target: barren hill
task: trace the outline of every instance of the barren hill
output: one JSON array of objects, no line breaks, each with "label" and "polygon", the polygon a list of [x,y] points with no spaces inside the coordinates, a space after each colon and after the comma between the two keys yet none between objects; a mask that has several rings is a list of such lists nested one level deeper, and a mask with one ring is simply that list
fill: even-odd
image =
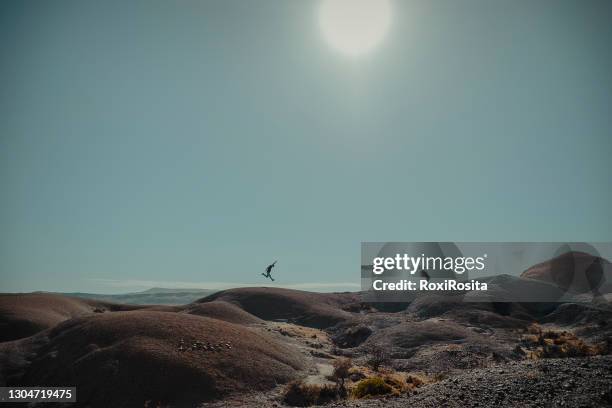
[{"label": "barren hill", "polygon": [[337,293],[325,294],[278,288],[254,287],[256,288],[244,288],[232,289],[219,292],[202,299],[196,303],[205,303],[215,301],[223,301],[235,304],[247,312],[264,320],[286,320],[310,327],[321,328],[329,327],[352,318],[351,314],[341,309],[345,306],[358,300],[358,295],[354,293]]},{"label": "barren hill", "polygon": [[264,321],[245,311],[235,304],[224,301],[209,301],[211,302],[189,304],[183,309],[183,313],[213,318],[237,324],[246,324],[261,323]]},{"label": "barren hill", "polygon": [[[160,403],[175,406],[192,406],[198,402],[220,397],[234,391],[247,390],[265,390],[293,379],[303,364],[301,354],[281,344],[268,335],[237,325],[209,318],[180,313],[141,311],[130,311],[84,316],[60,324],[50,331],[22,341],[24,345],[21,349],[25,358],[35,352],[34,360],[24,365],[25,371],[18,383],[22,386],[44,384],[49,386],[71,384],[77,385],[80,405],[96,407],[122,407],[143,406],[147,400],[153,407]],[[16,373],[5,373],[10,379]],[[16,344],[4,343],[12,347]]]},{"label": "barren hill", "polygon": [[74,297],[83,298],[122,304],[147,305],[180,305],[190,303],[198,299],[211,294],[216,290],[200,289],[184,289],[162,288],[151,288],[144,291],[121,294],[100,294],[76,292],[77,293],[60,293],[63,295]]},{"label": "barren hill", "polygon": [[[612,307],[603,296],[590,303],[564,302],[500,302],[498,296],[475,300],[471,292],[449,296],[422,294],[412,301],[387,307],[364,303],[360,293],[316,293],[285,289],[260,287],[226,290],[182,306],[131,306],[46,294],[0,295],[0,321],[6,340],[0,343],[0,385],[77,385],[79,407],[177,407],[282,406],[287,382],[297,380],[310,387],[329,385],[335,362],[341,357],[350,357],[353,371],[346,383],[352,391],[362,382],[382,375],[396,385],[411,378],[420,378],[419,392],[426,397],[420,406],[437,406],[449,401],[437,400],[436,391],[453,393],[454,381],[470,380],[472,374],[504,373],[499,383],[535,392],[541,384],[548,386],[553,383],[536,376],[524,379],[525,370],[533,359],[579,357],[586,361],[596,355],[609,353],[612,336],[610,321]],[[533,287],[540,293],[549,287],[562,292],[554,283],[533,277],[497,276],[488,279],[491,289],[513,298]],[[597,398],[564,387],[566,397],[600,406]],[[403,386],[395,390],[404,394],[395,401],[410,404],[421,401]],[[332,406],[365,406],[370,402],[339,398]],[[610,375],[596,367],[583,370],[590,375]],[[519,395],[516,399],[523,405],[533,398]],[[371,363],[382,360],[380,373]],[[600,383],[591,388],[607,394]],[[534,267],[532,272],[542,270],[542,264]]]},{"label": "barren hill", "polygon": [[28,294],[4,294],[0,296],[0,342],[12,340],[30,336],[42,330],[53,327],[62,321],[98,311],[111,310],[129,310],[134,307],[117,305],[106,302],[76,298],[59,295],[43,293],[32,293]]},{"label": "barren hill", "polygon": [[565,253],[552,259],[533,266],[522,273],[520,277],[552,283],[561,289],[570,291],[576,293],[581,293],[600,290],[602,287],[610,284],[612,277],[608,271],[606,274],[606,269],[609,269],[610,263],[608,260],[582,252],[574,252]]}]

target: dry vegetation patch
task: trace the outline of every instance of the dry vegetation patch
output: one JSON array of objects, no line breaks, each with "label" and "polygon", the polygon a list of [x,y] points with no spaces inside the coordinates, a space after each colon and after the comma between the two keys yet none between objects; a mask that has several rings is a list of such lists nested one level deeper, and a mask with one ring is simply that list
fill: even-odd
[{"label": "dry vegetation patch", "polygon": [[350,394],[354,398],[370,398],[379,395],[398,395],[410,392],[423,385],[434,382],[435,380],[424,375],[415,373],[396,372],[390,369],[375,371],[367,367],[353,367],[349,372],[349,379],[359,379],[356,381],[352,381],[352,385],[349,384]]},{"label": "dry vegetation patch", "polygon": [[352,394],[356,398],[366,398],[396,393],[398,392],[381,377],[372,377],[363,380],[358,383],[354,388]]},{"label": "dry vegetation patch", "polygon": [[605,354],[606,348],[603,344],[592,345],[587,343],[570,331],[563,330],[543,329],[539,324],[532,324],[527,330],[525,334],[521,336],[520,343],[515,350],[518,354],[523,354],[532,359],[549,358],[557,358],[584,357]]},{"label": "dry vegetation patch", "polygon": [[325,404],[337,399],[338,395],[338,391],[336,387],[329,385],[309,384],[302,381],[293,381],[287,385],[283,395],[283,401],[290,406],[302,407]]}]

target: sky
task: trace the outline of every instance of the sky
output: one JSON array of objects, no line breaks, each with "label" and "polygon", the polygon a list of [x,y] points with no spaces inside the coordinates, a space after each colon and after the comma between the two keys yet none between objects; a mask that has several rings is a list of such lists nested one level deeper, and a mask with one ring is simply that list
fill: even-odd
[{"label": "sky", "polygon": [[418,0],[392,1],[390,29],[376,48],[358,57],[338,53],[323,36],[317,19],[320,1],[242,0],[204,1],[60,1],[2,1],[0,7],[0,292],[45,290],[120,293],[154,286],[215,288],[228,286],[269,285],[260,275],[267,263],[278,260],[274,275],[279,286],[321,290],[358,289],[361,241],[612,241],[612,74],[612,2],[552,0]]}]

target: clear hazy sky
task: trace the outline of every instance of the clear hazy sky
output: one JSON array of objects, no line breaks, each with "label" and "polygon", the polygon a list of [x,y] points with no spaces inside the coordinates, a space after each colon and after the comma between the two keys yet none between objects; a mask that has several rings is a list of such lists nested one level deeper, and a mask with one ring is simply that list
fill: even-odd
[{"label": "clear hazy sky", "polygon": [[318,1],[1,1],[0,5],[0,291],[42,290],[120,292],[155,286],[221,286],[229,284],[265,284],[259,272],[277,258],[276,284],[338,290],[360,282],[360,241],[612,241],[612,2],[589,0],[443,0],[393,1],[391,29],[377,49],[362,57],[348,57],[330,48],[322,37],[317,18]]}]

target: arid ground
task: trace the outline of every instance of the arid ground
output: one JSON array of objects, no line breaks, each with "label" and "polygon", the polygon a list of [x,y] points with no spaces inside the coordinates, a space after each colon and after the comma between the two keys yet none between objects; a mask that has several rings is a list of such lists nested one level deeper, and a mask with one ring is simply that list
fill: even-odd
[{"label": "arid ground", "polygon": [[[317,293],[262,287],[225,290],[182,306],[126,305],[52,294],[6,294],[0,296],[0,386],[77,386],[78,407],[149,407],[304,406],[311,405],[375,407],[503,406],[514,407],[612,407],[612,295],[603,291],[595,301],[584,302],[577,291],[575,301],[548,303],[523,303],[465,302],[466,293],[453,296],[437,294],[423,295],[408,303],[372,304],[363,301],[362,293]],[[509,280],[515,286],[535,280],[550,282],[551,272],[543,264]]]}]

